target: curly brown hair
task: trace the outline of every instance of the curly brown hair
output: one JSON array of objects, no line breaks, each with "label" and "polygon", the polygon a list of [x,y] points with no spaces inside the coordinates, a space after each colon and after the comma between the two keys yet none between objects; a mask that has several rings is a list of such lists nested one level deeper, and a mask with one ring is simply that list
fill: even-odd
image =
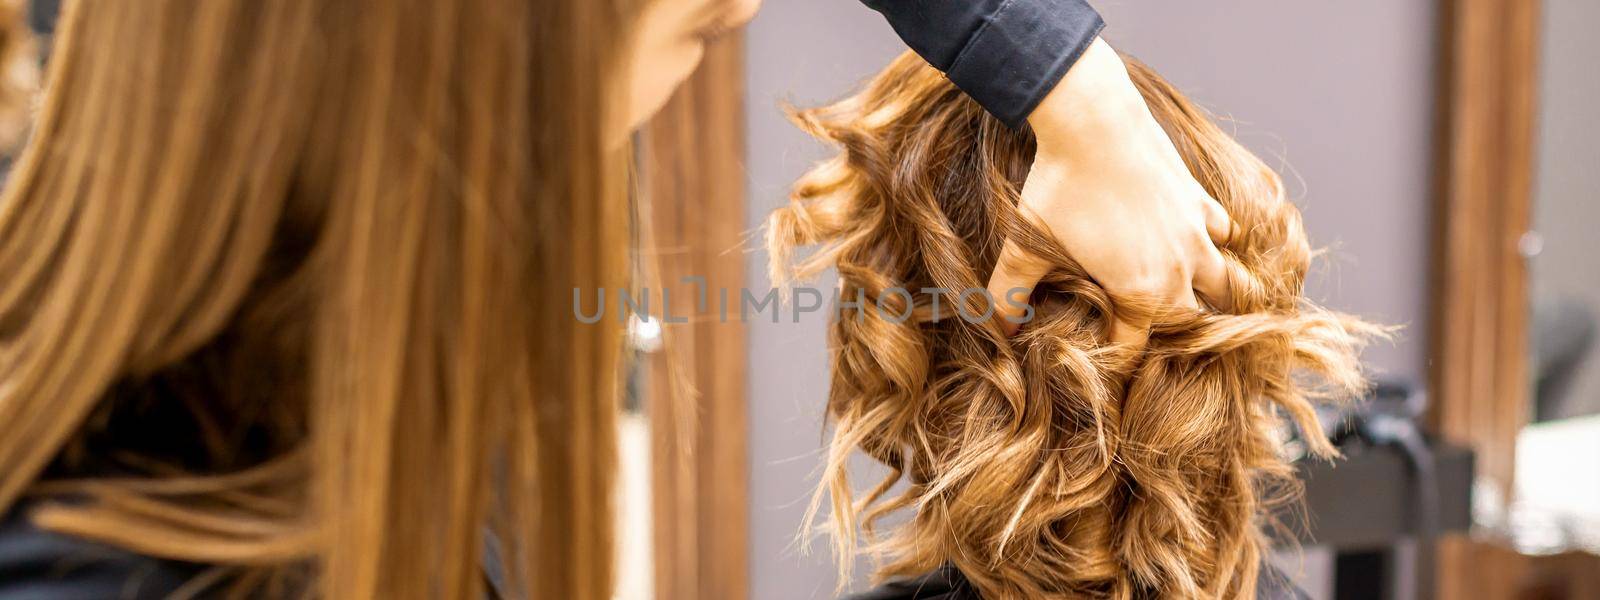
[{"label": "curly brown hair", "polygon": [[[807,527],[825,498],[831,500],[836,549],[844,576],[857,554],[876,558],[879,579],[916,574],[947,564],[957,566],[987,599],[1253,597],[1271,499],[1295,497],[1296,481],[1282,450],[1285,415],[1297,425],[1311,450],[1324,458],[1336,454],[1318,427],[1313,401],[1354,397],[1365,385],[1358,355],[1365,342],[1387,330],[1314,306],[1302,294],[1312,252],[1296,208],[1286,201],[1279,177],[1147,66],[1127,58],[1130,76],[1197,180],[1224,206],[1238,227],[1221,249],[1229,262],[1233,297],[1230,312],[1162,310],[1150,303],[1118,298],[1117,310],[1149,313],[1156,321],[1148,347],[1136,350],[1107,342],[1112,299],[1046,234],[1021,217],[1016,204],[1035,149],[1032,133],[1003,126],[918,57],[908,52],[892,63],[859,93],[829,106],[793,113],[800,128],[842,150],[796,183],[791,204],[770,216],[767,234],[775,282],[838,269],[841,306],[831,326],[832,375],[828,406],[833,432],[823,476]],[[955,317],[952,307],[983,315],[989,298],[961,292],[983,287],[1007,236],[1057,266],[1030,297],[1035,317],[1009,339],[995,322]],[[857,448],[889,467],[889,475],[862,496],[852,491],[846,460]],[[910,508],[915,514],[886,526],[882,518]],[[881,306],[844,304],[864,298],[877,298]],[[888,290],[923,290],[912,300]],[[819,246],[801,259],[795,256],[801,246]]]}]

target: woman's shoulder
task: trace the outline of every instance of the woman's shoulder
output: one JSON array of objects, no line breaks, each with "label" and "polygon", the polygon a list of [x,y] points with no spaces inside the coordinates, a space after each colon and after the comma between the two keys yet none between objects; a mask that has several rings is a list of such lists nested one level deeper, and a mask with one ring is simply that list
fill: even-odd
[{"label": "woman's shoulder", "polygon": [[952,566],[947,565],[918,577],[891,581],[865,592],[848,596],[842,600],[981,600],[980,596],[972,588],[961,573]]},{"label": "woman's shoulder", "polygon": [[[981,600],[980,596],[957,569],[948,565],[916,578],[891,581],[863,593],[847,596],[842,600]],[[1256,600],[1308,600],[1308,596],[1294,584],[1290,578],[1269,562],[1263,562],[1258,574]]]},{"label": "woman's shoulder", "polygon": [[135,600],[166,598],[200,573],[203,567],[155,559],[84,540],[39,529],[26,518],[30,505],[24,501],[15,506],[0,519],[0,600],[80,600],[112,598]]}]

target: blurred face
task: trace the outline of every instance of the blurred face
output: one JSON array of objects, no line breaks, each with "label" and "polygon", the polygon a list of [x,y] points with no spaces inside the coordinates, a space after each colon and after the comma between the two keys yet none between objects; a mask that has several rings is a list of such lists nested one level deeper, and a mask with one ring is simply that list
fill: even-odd
[{"label": "blurred face", "polygon": [[628,133],[650,119],[666,102],[675,90],[696,68],[704,53],[707,43],[726,32],[744,25],[754,16],[762,0],[645,0],[631,54],[629,96],[627,104]]}]

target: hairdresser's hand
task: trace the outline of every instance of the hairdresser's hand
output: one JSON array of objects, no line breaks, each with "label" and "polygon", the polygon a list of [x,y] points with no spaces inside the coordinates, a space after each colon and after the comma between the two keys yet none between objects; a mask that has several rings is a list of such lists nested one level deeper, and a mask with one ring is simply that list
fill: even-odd
[{"label": "hairdresser's hand", "polygon": [[[1132,83],[1120,58],[1108,45],[1098,39],[1029,118],[1039,143],[1035,163],[1022,191],[1022,212],[1057,240],[1119,304],[1141,297],[1175,308],[1198,308],[1196,291],[1211,305],[1225,309],[1229,298],[1225,263],[1216,245],[1227,240],[1232,225],[1225,211],[1196,181]],[[1015,333],[1026,297],[1019,289],[1031,290],[1052,266],[1008,240],[988,286],[1007,331]],[[1113,341],[1141,346],[1148,338],[1149,319],[1118,310],[1112,332]]]}]

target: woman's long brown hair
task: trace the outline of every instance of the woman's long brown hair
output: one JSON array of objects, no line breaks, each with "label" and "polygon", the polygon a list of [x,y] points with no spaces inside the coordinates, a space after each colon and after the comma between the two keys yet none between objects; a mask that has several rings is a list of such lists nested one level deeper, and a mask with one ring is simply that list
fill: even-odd
[{"label": "woman's long brown hair", "polygon": [[36,41],[28,23],[26,7],[28,0],[0,0],[0,155],[10,157],[20,144],[29,128],[33,95],[38,85],[39,71]]},{"label": "woman's long brown hair", "polygon": [[623,158],[603,142],[603,126],[612,123],[628,0],[76,0],[67,3],[36,130],[0,201],[0,510],[25,505],[39,526],[158,557],[214,564],[239,586],[336,598],[480,598],[485,545],[496,545],[511,592],[525,597],[608,598],[612,571],[610,490],[618,329],[615,323],[580,325],[571,314],[572,289],[620,286],[627,270]]},{"label": "woman's long brown hair", "polygon": [[[1055,242],[1020,219],[1016,204],[1034,152],[1031,132],[1006,129],[915,55],[901,56],[854,97],[795,115],[802,129],[842,149],[797,182],[792,205],[771,216],[768,233],[776,281],[838,268],[841,304],[831,330],[832,376],[828,408],[834,431],[817,503],[829,496],[842,571],[862,552],[879,559],[878,577],[906,576],[952,563],[990,599],[1253,597],[1263,546],[1266,501],[1293,487],[1292,467],[1280,456],[1280,415],[1291,417],[1320,456],[1334,453],[1317,425],[1311,400],[1323,392],[1347,397],[1363,387],[1357,352],[1380,329],[1316,307],[1303,298],[1303,282],[1312,254],[1296,208],[1285,201],[1279,178],[1150,69],[1129,58],[1129,74],[1198,181],[1222,203],[1239,227],[1221,249],[1231,262],[1232,312],[1159,313],[1150,345],[1138,352],[1106,342],[1112,301]],[[1010,340],[984,315],[988,297],[963,290],[982,290],[1007,235],[1059,266],[1032,295],[1035,316]],[[852,492],[846,460],[859,449],[891,469],[863,498]],[[888,528],[878,522],[903,508],[915,513]],[[810,244],[820,247],[799,261],[793,252]],[[1118,310],[1155,310],[1123,303]]]}]

